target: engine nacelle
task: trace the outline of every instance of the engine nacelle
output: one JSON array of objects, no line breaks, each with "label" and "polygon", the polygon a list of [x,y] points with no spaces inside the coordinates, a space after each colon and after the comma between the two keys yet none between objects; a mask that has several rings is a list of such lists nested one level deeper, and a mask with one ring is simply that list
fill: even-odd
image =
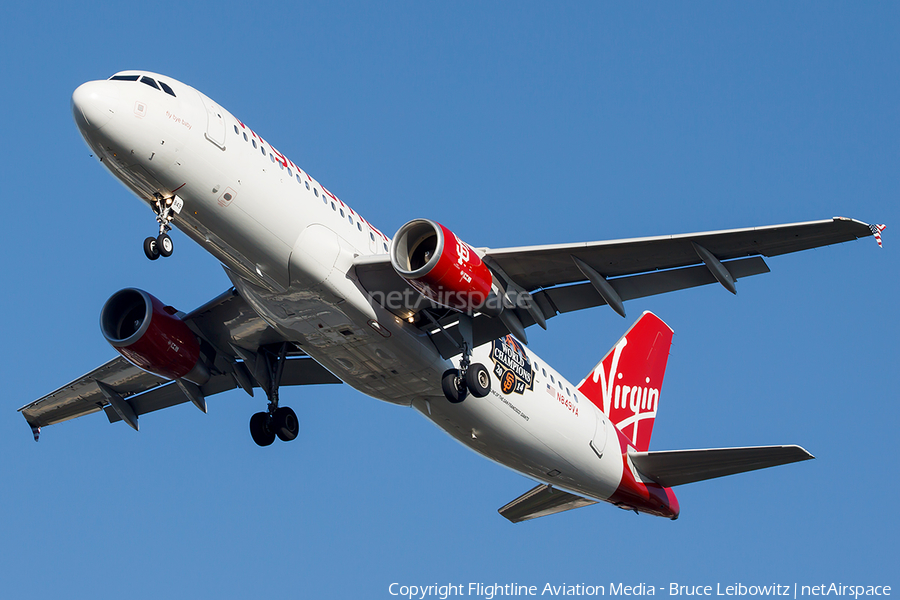
[{"label": "engine nacelle", "polygon": [[128,288],[115,293],[105,304],[100,315],[101,331],[108,342],[129,361],[143,370],[170,379],[182,378],[200,385],[209,380],[208,368],[200,361],[200,347],[198,339],[185,323],[176,315],[177,311],[143,290]]},{"label": "engine nacelle", "polygon": [[392,265],[396,272],[421,294],[439,304],[463,312],[471,313],[484,308],[492,296],[493,275],[474,250],[443,225],[426,219],[416,219],[405,224],[397,232],[393,239],[390,252]]}]

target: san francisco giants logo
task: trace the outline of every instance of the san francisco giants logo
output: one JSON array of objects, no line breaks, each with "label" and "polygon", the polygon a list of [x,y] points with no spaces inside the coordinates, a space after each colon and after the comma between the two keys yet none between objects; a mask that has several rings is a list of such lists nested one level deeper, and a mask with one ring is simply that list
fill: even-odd
[{"label": "san francisco giants logo", "polygon": [[505,394],[509,394],[515,389],[516,385],[516,379],[514,374],[510,371],[506,371],[502,378],[501,385],[501,391]]}]

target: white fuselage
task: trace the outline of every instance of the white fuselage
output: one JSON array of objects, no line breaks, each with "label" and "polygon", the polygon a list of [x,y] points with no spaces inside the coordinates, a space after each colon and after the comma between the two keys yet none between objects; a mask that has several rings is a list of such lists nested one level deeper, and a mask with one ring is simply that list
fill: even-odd
[{"label": "white fuselage", "polygon": [[107,168],[148,204],[157,195],[182,198],[184,205],[172,224],[223,262],[235,287],[265,321],[350,386],[380,400],[413,407],[466,446],[529,477],[600,500],[609,499],[621,481],[624,467],[618,432],[610,420],[572,385],[530,351],[500,341],[475,348],[472,359],[493,370],[499,362],[522,358],[519,387],[506,394],[495,371],[489,396],[452,404],[445,399],[440,386],[442,373],[455,365],[442,358],[426,334],[371,300],[357,281],[352,266],[356,256],[386,253],[391,241],[309,175],[212,100],[185,84],[150,73],[131,71],[123,73],[150,77],[170,85],[176,96],[137,81],[95,81],[82,85],[73,96],[73,111],[85,139]]}]

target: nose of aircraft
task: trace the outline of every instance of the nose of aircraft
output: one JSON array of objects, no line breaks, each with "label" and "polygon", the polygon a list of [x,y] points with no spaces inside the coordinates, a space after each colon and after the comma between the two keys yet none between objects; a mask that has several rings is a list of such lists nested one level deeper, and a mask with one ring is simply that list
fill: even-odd
[{"label": "nose of aircraft", "polygon": [[115,86],[106,81],[93,81],[82,84],[74,92],[72,98],[72,105],[73,115],[79,128],[84,132],[93,131],[101,128],[109,122],[118,109],[119,98]]}]

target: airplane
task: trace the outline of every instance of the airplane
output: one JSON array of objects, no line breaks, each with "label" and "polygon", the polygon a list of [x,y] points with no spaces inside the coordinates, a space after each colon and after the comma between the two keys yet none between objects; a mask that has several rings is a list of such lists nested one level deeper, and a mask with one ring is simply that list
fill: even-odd
[{"label": "airplane", "polygon": [[625,317],[624,301],[717,282],[734,294],[738,279],[770,271],[764,258],[874,235],[880,247],[882,226],[844,218],[753,228],[607,241],[506,248],[472,247],[445,226],[427,218],[411,219],[391,239],[245,124],[203,93],[170,77],[146,71],[128,70],[79,86],[72,95],[72,113],[85,142],[103,166],[152,209],[157,223],[142,247],[150,261],[173,255],[174,243],[168,232],[175,227],[220,261],[232,287],[186,314],[136,287],[115,292],[100,310],[100,330],[119,356],[20,409],[37,442],[41,428],[102,410],[111,423],[121,421],[138,431],[140,416],[188,401],[206,413],[207,397],[240,387],[253,398],[255,389],[264,391],[268,406],[250,417],[250,434],[258,446],[296,439],[300,430],[296,412],[279,402],[281,386],[344,383],[376,399],[413,408],[465,446],[532,479],[538,485],[498,510],[514,523],[604,501],[635,512],[677,519],[680,511],[672,486],[813,458],[799,445],[667,451],[648,450],[673,331],[657,316],[646,311],[583,381],[574,385],[529,349],[526,329],[562,314],[604,305]]}]

